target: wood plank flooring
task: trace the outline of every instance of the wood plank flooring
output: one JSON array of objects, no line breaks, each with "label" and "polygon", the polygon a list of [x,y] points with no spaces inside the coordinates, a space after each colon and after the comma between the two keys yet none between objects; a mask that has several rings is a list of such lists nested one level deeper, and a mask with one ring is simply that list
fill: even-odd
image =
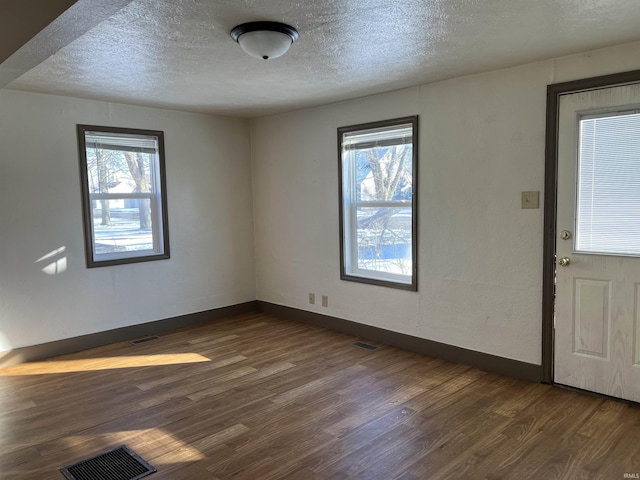
[{"label": "wood plank flooring", "polygon": [[258,313],[226,319],[201,327],[177,331],[137,346],[124,342],[40,362],[19,365],[0,370],[0,480],[34,480],[63,478],[58,469],[125,443],[159,470],[149,479],[399,479],[622,479],[640,473],[640,407],[541,384],[534,384],[382,345],[376,352],[350,346],[355,337]]}]

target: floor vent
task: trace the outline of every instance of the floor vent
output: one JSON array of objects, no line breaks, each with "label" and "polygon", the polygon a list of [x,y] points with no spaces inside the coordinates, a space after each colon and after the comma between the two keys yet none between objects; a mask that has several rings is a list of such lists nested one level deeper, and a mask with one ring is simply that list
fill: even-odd
[{"label": "floor vent", "polygon": [[67,480],[138,480],[157,471],[150,465],[131,450],[125,445],[123,445],[115,449],[67,467],[60,469],[60,471]]},{"label": "floor vent", "polygon": [[378,350],[380,347],[369,344],[364,342],[357,341],[353,343],[351,345],[361,348],[372,351]]},{"label": "floor vent", "polygon": [[129,342],[133,345],[137,345],[148,342],[154,340],[161,338],[158,336],[150,336],[140,339],[131,341]]}]

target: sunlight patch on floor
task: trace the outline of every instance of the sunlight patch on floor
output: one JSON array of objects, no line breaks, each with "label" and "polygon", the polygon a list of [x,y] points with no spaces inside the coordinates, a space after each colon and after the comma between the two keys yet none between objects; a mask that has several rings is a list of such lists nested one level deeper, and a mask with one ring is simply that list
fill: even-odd
[{"label": "sunlight patch on floor", "polygon": [[[179,463],[194,462],[207,458],[201,451],[162,429],[156,428],[150,429],[127,430],[91,435],[74,435],[60,439],[63,444],[62,451],[75,453],[69,461],[73,462],[96,455],[123,444],[127,445],[143,458],[157,468],[160,465]],[[158,451],[164,452],[158,456]]]},{"label": "sunlight patch on floor", "polygon": [[196,353],[180,353],[176,354],[169,354],[138,356],[125,356],[71,360],[52,360],[20,364],[0,370],[0,377],[34,375],[58,374],[80,372],[147,367],[210,362],[209,358]]}]

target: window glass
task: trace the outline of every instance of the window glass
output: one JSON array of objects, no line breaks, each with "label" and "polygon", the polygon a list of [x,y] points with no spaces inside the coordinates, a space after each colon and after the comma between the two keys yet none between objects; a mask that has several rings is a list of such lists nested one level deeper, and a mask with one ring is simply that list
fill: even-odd
[{"label": "window glass", "polygon": [[80,125],[78,129],[84,212],[87,265],[91,267],[169,258],[168,231],[166,216],[166,199],[165,195],[163,133],[153,131],[116,129],[109,127],[96,127]]},{"label": "window glass", "polygon": [[339,128],[340,151],[341,239],[341,275],[343,279],[416,290],[416,224],[415,211],[416,135],[417,117],[406,118],[350,127]]},{"label": "window glass", "polygon": [[636,112],[621,112],[597,116],[586,116],[580,119],[580,133],[579,144],[576,234],[575,247],[577,252],[640,256],[640,114]]}]

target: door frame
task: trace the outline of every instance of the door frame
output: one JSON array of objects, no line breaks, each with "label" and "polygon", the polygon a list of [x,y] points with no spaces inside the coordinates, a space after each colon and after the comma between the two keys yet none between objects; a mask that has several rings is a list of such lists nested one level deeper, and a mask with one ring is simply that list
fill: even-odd
[{"label": "door frame", "polygon": [[544,209],[543,274],[542,303],[542,382],[551,384],[555,381],[553,376],[554,362],[554,319],[555,297],[555,265],[556,243],[557,199],[557,175],[558,159],[557,155],[558,137],[558,122],[560,98],[563,95],[618,86],[628,84],[640,83],[640,70],[625,72],[547,85],[546,120],[545,160]]}]

